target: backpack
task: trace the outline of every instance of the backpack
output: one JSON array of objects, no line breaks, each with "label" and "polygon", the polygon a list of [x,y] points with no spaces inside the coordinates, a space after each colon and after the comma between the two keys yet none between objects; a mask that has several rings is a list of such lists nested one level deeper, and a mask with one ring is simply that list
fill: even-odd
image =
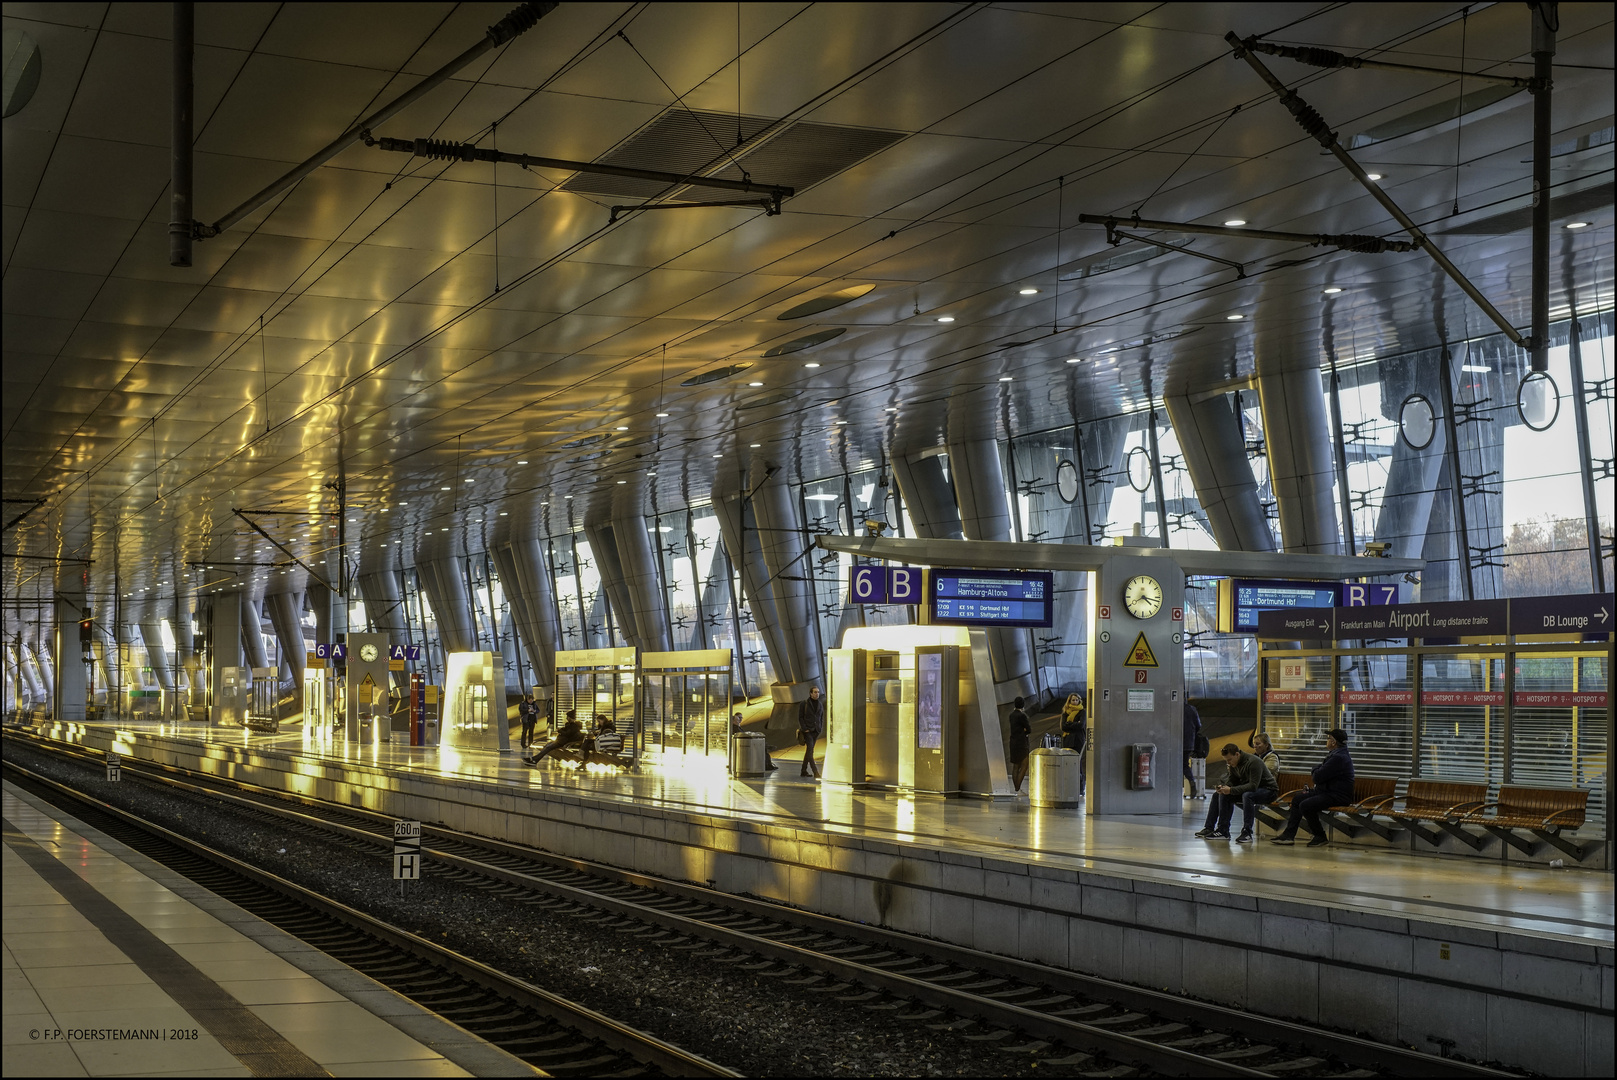
[{"label": "backpack", "polygon": [[1193,749],[1191,753],[1191,758],[1201,759],[1205,759],[1209,756],[1210,748],[1210,743],[1208,737],[1199,730],[1196,735]]}]

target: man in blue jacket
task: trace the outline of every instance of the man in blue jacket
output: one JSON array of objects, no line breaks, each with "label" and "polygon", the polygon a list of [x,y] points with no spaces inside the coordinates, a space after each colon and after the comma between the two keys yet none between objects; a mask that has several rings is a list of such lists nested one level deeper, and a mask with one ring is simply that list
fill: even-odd
[{"label": "man in blue jacket", "polygon": [[1347,734],[1342,728],[1327,731],[1327,754],[1324,760],[1312,770],[1313,785],[1292,799],[1287,825],[1282,833],[1270,841],[1277,845],[1293,845],[1300,821],[1306,820],[1314,835],[1307,846],[1316,847],[1327,843],[1327,837],[1318,815],[1320,810],[1353,802],[1354,767],[1347,749]]}]

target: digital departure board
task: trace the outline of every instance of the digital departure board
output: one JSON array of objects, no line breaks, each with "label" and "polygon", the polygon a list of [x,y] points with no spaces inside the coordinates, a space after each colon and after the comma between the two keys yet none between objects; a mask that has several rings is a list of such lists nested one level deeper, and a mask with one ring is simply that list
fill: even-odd
[{"label": "digital departure board", "polygon": [[1049,572],[1031,572],[935,569],[929,575],[928,601],[930,620],[936,624],[1013,627],[1050,627],[1053,622],[1053,575]]},{"label": "digital departure board", "polygon": [[1264,611],[1304,608],[1333,608],[1341,604],[1341,584],[1337,582],[1237,579],[1221,579],[1219,583],[1219,608],[1218,631],[1223,632],[1256,632],[1259,616]]}]

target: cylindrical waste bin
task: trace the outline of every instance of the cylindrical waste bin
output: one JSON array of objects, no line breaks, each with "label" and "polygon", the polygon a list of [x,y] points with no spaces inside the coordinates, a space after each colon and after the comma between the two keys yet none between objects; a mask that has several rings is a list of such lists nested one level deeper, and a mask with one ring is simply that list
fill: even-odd
[{"label": "cylindrical waste bin", "polygon": [[1030,773],[1030,801],[1032,806],[1050,808],[1064,808],[1077,807],[1080,803],[1080,794],[1082,783],[1081,754],[1068,748],[1041,748],[1032,751]]},{"label": "cylindrical waste bin", "polygon": [[743,731],[735,734],[732,739],[730,765],[730,771],[733,776],[761,776],[765,774],[766,747],[765,737],[762,733]]}]

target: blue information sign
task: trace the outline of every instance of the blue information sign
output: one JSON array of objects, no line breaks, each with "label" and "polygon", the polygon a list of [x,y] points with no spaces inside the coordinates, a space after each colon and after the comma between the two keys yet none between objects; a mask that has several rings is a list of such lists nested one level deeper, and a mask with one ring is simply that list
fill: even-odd
[{"label": "blue information sign", "polygon": [[897,604],[918,604],[922,602],[922,573],[920,568],[905,566],[887,568],[888,603]]},{"label": "blue information sign", "polygon": [[1049,572],[1030,572],[935,569],[930,574],[929,613],[933,623],[954,625],[1048,627],[1053,623],[1053,575]]},{"label": "blue information sign", "polygon": [[877,565],[860,565],[854,567],[852,572],[850,602],[862,604],[885,604],[887,600],[886,567]]},{"label": "blue information sign", "polygon": [[850,603],[867,604],[918,604],[922,602],[922,572],[919,568],[907,566],[890,567],[875,565],[860,565],[853,568],[850,583]]},{"label": "blue information sign", "polygon": [[[1302,608],[1331,608],[1339,605],[1343,586],[1336,582],[1240,579],[1229,579],[1228,584],[1221,583],[1221,593],[1227,590],[1231,620],[1228,627],[1219,626],[1225,632],[1251,632],[1257,630],[1261,612]],[[1225,597],[1221,595],[1221,608]]]}]

